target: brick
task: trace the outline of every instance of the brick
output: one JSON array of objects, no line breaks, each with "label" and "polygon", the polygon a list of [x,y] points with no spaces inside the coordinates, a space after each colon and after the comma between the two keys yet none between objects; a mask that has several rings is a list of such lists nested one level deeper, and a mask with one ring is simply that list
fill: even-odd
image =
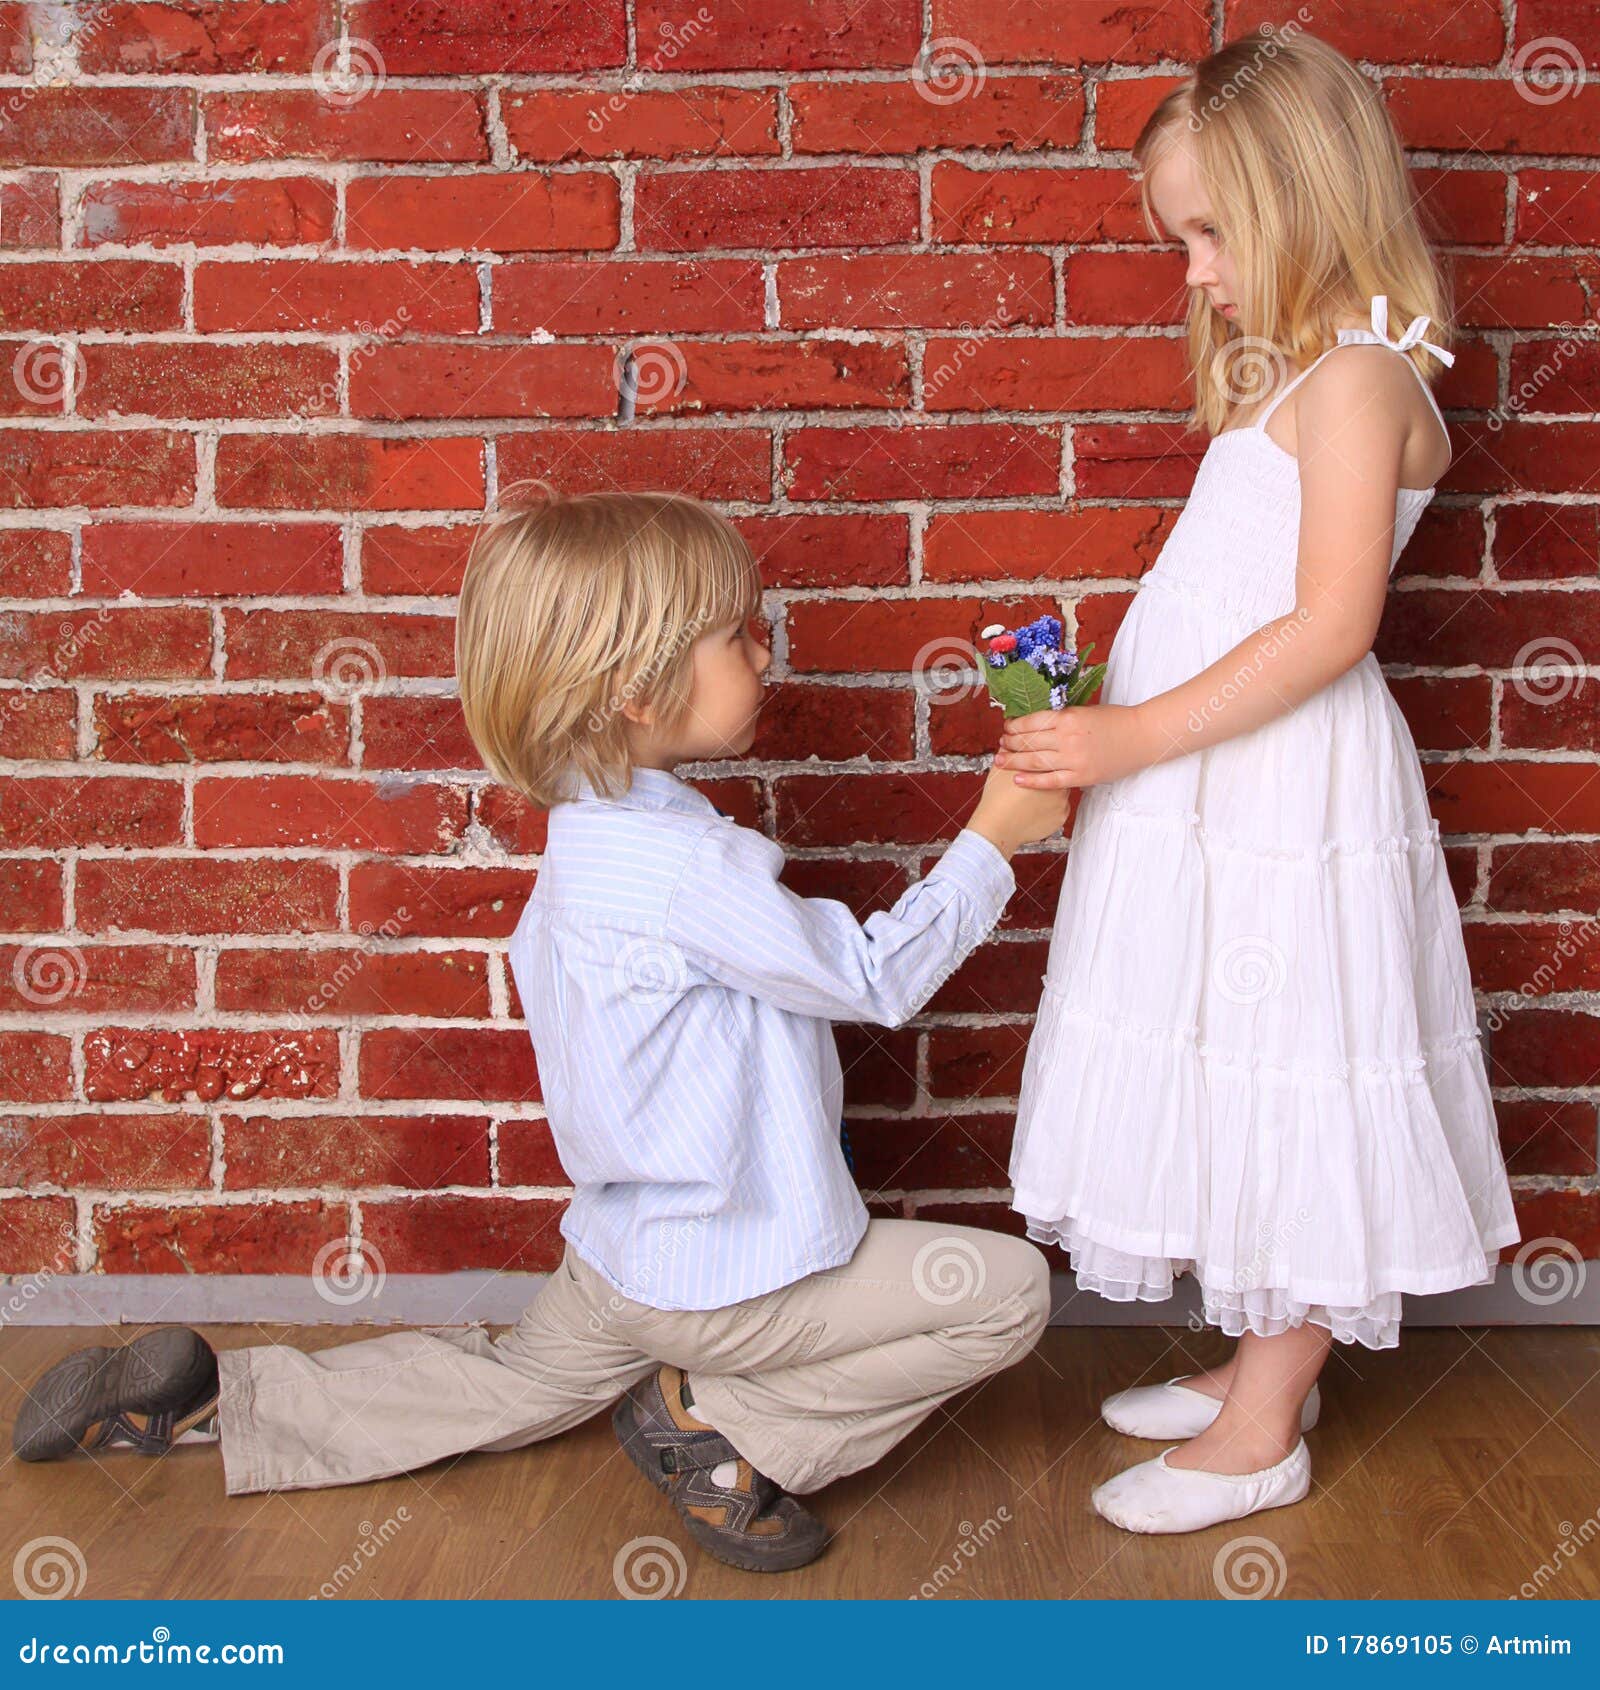
[{"label": "brick", "polygon": [[1490,1077],[1492,1085],[1523,1088],[1591,1086],[1600,1063],[1600,1017],[1575,1009],[1522,1008],[1503,1013],[1504,1021],[1490,1043]]},{"label": "brick", "polygon": [[71,535],[60,531],[42,529],[0,528],[0,595],[8,599],[62,597],[71,590]]},{"label": "brick", "polygon": [[915,773],[911,774],[782,776],[773,781],[777,807],[777,836],[785,845],[922,843],[953,837],[965,824],[981,791],[983,777],[977,773]]},{"label": "brick", "polygon": [[96,167],[142,165],[187,160],[195,157],[196,101],[192,91],[180,88],[36,86],[27,90],[25,99],[12,99],[5,123],[0,126],[0,165]]},{"label": "brick", "polygon": [[1515,419],[1498,431],[1476,422],[1456,425],[1457,455],[1440,486],[1451,491],[1504,493],[1517,490],[1567,492],[1591,491],[1600,488],[1600,424],[1589,422],[1538,423]]},{"label": "brick", "polygon": [[183,790],[175,781],[106,775],[15,778],[0,784],[0,847],[12,849],[59,850],[85,846],[108,845],[120,847],[175,845],[181,840]]},{"label": "brick", "polygon": [[0,458],[9,468],[0,488],[0,507],[19,508],[134,506],[174,506],[191,502],[195,487],[195,446],[192,436],[175,431],[56,431],[42,434],[0,428]]},{"label": "brick", "polygon": [[196,783],[194,799],[195,842],[202,848],[307,846],[392,853],[444,851],[458,843],[467,818],[465,793],[448,787],[392,779],[371,781],[290,775],[205,777]]},{"label": "brick", "polygon": [[1554,579],[1593,579],[1600,570],[1600,511],[1591,506],[1529,502],[1503,506],[1496,511],[1493,551],[1494,570],[1499,579],[1510,582]]},{"label": "brick", "polygon": [[65,1101],[71,1094],[71,1043],[65,1036],[40,1033],[0,1030],[0,1099],[15,1102],[36,1103]]},{"label": "brick", "polygon": [[59,260],[0,264],[0,329],[59,333],[105,329],[123,332],[153,332],[182,328],[183,273],[180,264],[142,259],[99,259],[89,263],[66,258]]},{"label": "brick", "polygon": [[[505,0],[487,9],[475,0],[355,0],[344,8],[350,37],[372,42],[390,75],[423,76],[486,74],[502,76],[581,72],[622,66],[627,42],[624,0],[589,0],[581,7],[552,9],[545,0]],[[652,39],[640,24],[640,40]]]},{"label": "brick", "polygon": [[549,1200],[455,1195],[438,1195],[363,1204],[363,1238],[380,1253],[389,1272],[432,1273],[475,1268],[509,1272],[552,1271],[560,1262],[563,1246],[558,1223],[565,1204]]},{"label": "brick", "polygon": [[963,1114],[890,1120],[869,1118],[847,1123],[859,1182],[864,1189],[876,1191],[946,1189],[962,1190],[1010,1187],[1007,1170],[1014,1120],[999,1113]]},{"label": "brick", "polygon": [[37,172],[0,185],[0,250],[19,251],[31,248],[52,248],[61,245],[61,229],[58,178],[51,173]]},{"label": "brick", "polygon": [[1425,750],[1462,750],[1488,747],[1492,709],[1492,687],[1486,676],[1466,676],[1449,678],[1421,677],[1391,678],[1388,686],[1405,716],[1416,745]]},{"label": "brick", "polygon": [[14,1187],[41,1184],[111,1190],[178,1190],[203,1188],[209,1180],[210,1134],[204,1115],[180,1113],[94,1113],[43,1116],[11,1115],[0,1117],[0,1184]]},{"label": "brick", "polygon": [[796,71],[827,69],[904,68],[915,58],[921,39],[920,9],[915,0],[869,0],[845,6],[834,0],[792,0],[781,9],[761,4],[759,0],[727,0],[712,9],[702,28],[687,29],[682,8],[668,0],[640,0],[636,8],[637,40],[671,42],[671,49],[658,49],[663,69],[721,71],[757,69]]},{"label": "brick", "polygon": [[1052,5],[1051,0],[1015,0],[998,10],[977,0],[934,0],[933,37],[953,35],[971,43],[989,65],[1008,61],[1070,64],[1084,62],[1144,63],[1168,59],[1196,60],[1210,50],[1210,7],[1205,0],[1175,0],[1172,4],[1131,9],[1115,0],[1078,0],[1071,6]]},{"label": "brick", "polygon": [[1544,592],[1533,589],[1500,592],[1476,588],[1467,591],[1441,590],[1391,592],[1388,596],[1376,647],[1381,660],[1446,667],[1478,665],[1496,668],[1513,668],[1530,646],[1547,647],[1556,629],[1565,645],[1574,645],[1588,663],[1600,663],[1600,593]]},{"label": "brick", "polygon": [[1452,834],[1523,832],[1580,833],[1600,831],[1600,787],[1594,779],[1594,762],[1570,761],[1521,762],[1506,761],[1430,765],[1426,768],[1431,808],[1445,832]]},{"label": "brick", "polygon": [[1095,141],[1100,149],[1131,150],[1146,122],[1169,92],[1181,85],[1182,77],[1143,75],[1099,80],[1096,87]]},{"label": "brick", "polygon": [[111,598],[127,591],[150,597],[195,597],[338,593],[343,579],[342,536],[338,526],[324,522],[102,522],[84,526],[81,563],[84,593]]},{"label": "brick", "polygon": [[[1501,1260],[1514,1260],[1527,1243],[1552,1237],[1571,1245],[1583,1260],[1600,1259],[1600,1195],[1590,1192],[1556,1190],[1515,1194],[1516,1217],[1523,1243],[1505,1246]],[[1539,1255],[1557,1254],[1556,1273],[1564,1272],[1561,1263],[1567,1254],[1541,1251],[1529,1259],[1533,1286],[1541,1287],[1536,1265]]]},{"label": "brick", "polygon": [[1516,79],[1398,77],[1384,80],[1388,107],[1406,145],[1421,149],[1547,155],[1600,153],[1600,91],[1591,83],[1576,85],[1559,99],[1530,100]]},{"label": "brick", "polygon": [[317,91],[238,91],[206,96],[202,110],[208,138],[208,157],[215,161],[250,162],[311,158],[337,162],[441,163],[486,161],[489,157],[482,93],[468,90],[379,88],[352,102],[329,100]]},{"label": "brick", "polygon": [[549,812],[534,805],[519,794],[497,785],[488,785],[475,793],[473,803],[473,822],[487,831],[497,849],[512,855],[525,856],[544,851],[547,841]]},{"label": "brick", "polygon": [[433,344],[409,343],[376,347],[351,371],[350,415],[386,419],[545,416],[567,418],[614,417],[617,402],[616,353],[604,345],[548,346]]},{"label": "brick", "polygon": [[332,0],[184,0],[178,4],[112,3],[98,5],[90,28],[79,37],[79,68],[89,74],[136,74],[199,75],[304,72],[312,70],[318,48],[337,39],[336,10]]},{"label": "brick", "polygon": [[541,1099],[532,1045],[522,1029],[461,1029],[432,1027],[370,1030],[362,1033],[359,1068],[361,1096],[374,1100],[441,1099],[525,1103]]},{"label": "brick", "polygon": [[903,513],[851,513],[737,517],[735,524],[758,558],[764,584],[775,587],[905,585],[909,579],[909,522]]},{"label": "brick", "polygon": [[1600,283],[1600,256],[1581,254],[1496,255],[1490,258],[1456,254],[1450,261],[1460,323],[1470,328],[1543,329],[1552,323],[1584,321],[1590,313],[1590,295]]},{"label": "brick", "polygon": [[932,410],[1188,410],[1192,403],[1187,348],[1172,338],[1020,336],[957,340],[929,338],[924,355],[924,407]]},{"label": "brick", "polygon": [[475,771],[483,766],[468,734],[458,698],[400,696],[368,698],[363,707],[363,766],[368,768],[424,770],[450,769]]},{"label": "brick", "polygon": [[498,1130],[498,1183],[502,1186],[564,1186],[570,1183],[558,1157],[548,1122],[511,1120],[500,1122]]},{"label": "brick", "polygon": [[860,756],[889,761],[911,760],[914,756],[914,695],[909,689],[864,688],[808,685],[792,680],[768,689],[751,757],[761,760],[803,760],[810,757],[841,761]]},{"label": "brick", "polygon": [[340,765],[349,759],[349,711],[315,692],[265,695],[119,695],[95,701],[95,733],[100,756],[109,762],[158,764],[219,761],[286,762]]},{"label": "brick", "polygon": [[1446,506],[1436,499],[1425,511],[1401,558],[1395,579],[1402,580],[1422,575],[1437,577],[1477,577],[1486,551],[1486,529],[1482,506]]},{"label": "brick", "polygon": [[975,655],[975,641],[982,627],[1000,620],[1013,627],[1046,613],[1059,614],[1059,602],[1052,597],[1035,600],[944,597],[881,599],[799,601],[790,606],[788,621],[790,665],[797,672],[908,672],[922,674],[942,660],[948,663],[952,646]]},{"label": "brick", "polygon": [[225,1273],[310,1274],[322,1247],[347,1237],[348,1216],[344,1205],[309,1200],[267,1205],[237,1204],[200,1204],[177,1207],[95,1205],[94,1231],[100,1269],[105,1272],[164,1274]]},{"label": "brick", "polygon": [[737,168],[689,172],[640,172],[635,189],[635,238],[640,250],[684,251],[711,247],[781,249],[804,247],[870,247],[915,240],[918,232],[918,182],[914,173],[902,168],[832,165],[741,170]]},{"label": "brick", "polygon": [[494,330],[498,333],[575,335],[611,333],[726,333],[760,329],[764,322],[762,265],[755,259],[672,260],[601,257],[496,264],[490,278]]},{"label": "brick", "polygon": [[231,433],[217,442],[217,495],[220,506],[248,509],[333,510],[484,509],[483,442],[473,438],[382,439],[350,434],[309,436],[250,436]]},{"label": "brick", "polygon": [[847,1108],[872,1107],[907,1109],[913,1105],[917,1093],[916,1064],[917,1033],[912,1029],[885,1029],[861,1023],[843,1023],[835,1028]]},{"label": "brick", "polygon": [[1600,192],[1595,191],[1591,171],[1584,169],[1524,169],[1518,173],[1514,231],[1518,241],[1538,245],[1600,245]]},{"label": "brick", "polygon": [[339,874],[334,864],[310,860],[172,858],[162,856],[142,858],[86,858],[77,863],[76,908],[78,926],[88,932],[149,932],[183,934],[274,934],[330,932],[338,928]]},{"label": "brick", "polygon": [[537,163],[556,163],[615,157],[659,160],[713,155],[753,156],[778,154],[777,101],[774,91],[718,86],[684,86],[671,89],[508,91],[501,101],[505,128],[513,153]]},{"label": "brick", "polygon": [[85,1096],[89,1101],[215,1101],[219,1099],[330,1097],[338,1088],[338,1045],[335,1031],[248,1031],[234,1028],[175,1031],[114,1027],[93,1031],[84,1038]]},{"label": "brick", "polygon": [[948,328],[978,325],[993,329],[1050,323],[1054,312],[1052,269],[1047,255],[1023,253],[987,254],[948,253],[825,255],[780,261],[776,269],[781,322],[787,328]]},{"label": "brick", "polygon": [[349,900],[351,923],[377,927],[389,922],[397,937],[504,938],[516,926],[535,878],[529,870],[517,868],[443,867],[380,862],[353,864],[350,873]]},{"label": "brick", "polygon": [[1200,459],[1206,448],[1206,439],[1175,424],[1119,424],[1079,424],[1072,429],[1075,488],[1080,498],[1182,498],[1188,496]]},{"label": "brick", "polygon": [[1086,326],[1179,324],[1184,321],[1188,304],[1184,261],[1179,253],[1091,252],[1072,253],[1065,265],[1065,299],[1067,322]]},{"label": "brick", "polygon": [[1495,1106],[1508,1173],[1512,1175],[1563,1175],[1592,1176],[1597,1170],[1596,1147],[1596,1110],[1593,1103],[1566,1103],[1542,1099],[1513,1100],[1498,1099]]},{"label": "brick", "polygon": [[1495,244],[1503,240],[1506,223],[1507,176],[1502,172],[1482,170],[1473,171],[1454,166],[1438,169],[1417,169],[1412,172],[1420,218],[1425,232],[1435,243]]},{"label": "brick", "polygon": [[75,1205],[69,1197],[11,1197],[0,1199],[0,1273],[15,1275],[72,1270],[75,1264]]},{"label": "brick", "polygon": [[1487,899],[1490,909],[1505,912],[1553,913],[1564,910],[1583,911],[1600,907],[1600,863],[1587,845],[1559,841],[1537,840],[1492,848]]},{"label": "brick", "polygon": [[[1341,0],[1340,6],[1315,13],[1315,33],[1352,58],[1380,63],[1402,62],[1468,66],[1494,64],[1505,47],[1505,28],[1498,0],[1465,0],[1460,4],[1427,7],[1416,28],[1397,31],[1397,10],[1383,0]],[[1227,39],[1265,24],[1283,25],[1284,7],[1273,0],[1226,0],[1224,31]]]},{"label": "brick", "polygon": [[935,240],[949,243],[1078,244],[1109,241],[1138,243],[1152,240],[1130,172],[1116,166],[980,169],[953,161],[938,161],[932,169],[932,225]]},{"label": "brick", "polygon": [[320,331],[370,334],[406,332],[477,333],[479,317],[479,288],[470,267],[444,262],[331,257],[326,259],[252,259],[248,261],[207,260],[196,264],[194,284],[195,325],[200,332]]},{"label": "brick", "polygon": [[420,250],[466,249],[487,252],[566,251],[613,248],[619,237],[619,203],[616,179],[601,172],[547,174],[515,172],[430,176],[357,176],[349,182],[346,197],[346,243],[354,250],[396,248]]},{"label": "brick", "polygon": [[952,423],[900,428],[794,427],[786,437],[783,476],[789,495],[795,499],[923,499],[1000,497],[1054,493],[1059,481],[1060,429],[1052,427]]},{"label": "brick", "polygon": [[362,534],[360,556],[361,584],[369,594],[424,595],[453,595],[459,590],[475,527],[465,523],[451,526],[368,526]]},{"label": "brick", "polygon": [[64,927],[63,869],[57,862],[36,858],[0,858],[0,907],[4,907],[6,927],[13,932],[50,932]]},{"label": "brick", "polygon": [[0,616],[0,674],[16,679],[161,679],[203,676],[210,672],[210,618],[202,611],[177,608],[100,609],[91,611],[19,613]]},{"label": "brick", "polygon": [[254,245],[298,245],[324,243],[332,236],[335,201],[333,184],[310,177],[276,177],[268,179],[225,179],[164,182],[144,181],[113,181],[90,184],[81,200],[82,227],[86,245],[180,244],[207,247],[246,243]]},{"label": "brick", "polygon": [[[1569,675],[1554,674],[1546,678],[1524,679],[1520,689],[1514,680],[1503,688],[1500,715],[1502,747],[1511,752],[1522,750],[1590,752],[1600,751],[1600,719],[1594,710],[1594,683]],[[1566,667],[1570,662],[1570,642],[1563,641],[1551,653],[1552,640],[1547,636],[1538,643],[1538,650],[1549,660]]]},{"label": "brick", "polygon": [[175,946],[78,945],[70,939],[47,938],[22,946],[0,946],[0,1011],[27,1016],[48,1013],[125,1013],[193,1010],[195,1003],[196,969],[194,951]]},{"label": "brick", "polygon": [[486,1117],[445,1115],[396,1116],[348,1115],[276,1116],[223,1116],[226,1156],[225,1187],[230,1190],[282,1187],[347,1189],[401,1187],[412,1189],[489,1184],[489,1122]]},{"label": "brick", "polygon": [[502,484],[530,479],[547,479],[572,492],[609,488],[654,490],[666,486],[698,498],[767,502],[771,488],[771,436],[765,428],[749,426],[727,429],[681,427],[655,429],[644,427],[583,429],[550,428],[504,436],[497,442]]},{"label": "brick", "polygon": [[339,358],[332,349],[299,345],[176,345],[164,342],[145,345],[91,345],[84,348],[80,390],[75,401],[78,415],[89,417],[144,415],[165,417],[266,418],[338,414]]},{"label": "brick", "polygon": [[481,952],[386,952],[364,941],[336,948],[227,949],[217,957],[216,998],[218,1009],[271,1015],[452,1018],[485,1019],[490,1015],[485,956]]},{"label": "brick", "polygon": [[[823,153],[903,154],[939,148],[1004,148],[1015,152],[1076,146],[1081,138],[1085,105],[1081,78],[1023,75],[976,77],[967,58],[952,52],[948,79],[937,72],[900,82],[822,81],[789,85],[793,115],[793,146],[796,154]],[[958,87],[966,90],[960,98],[948,97]]]},{"label": "brick", "polygon": [[0,756],[10,759],[26,760],[71,761],[76,748],[77,697],[70,689],[59,688],[46,691],[9,691],[0,712]]},{"label": "brick", "polygon": [[1480,992],[1518,992],[1525,1002],[1557,992],[1594,991],[1600,986],[1600,930],[1593,920],[1575,927],[1572,922],[1470,922],[1465,928],[1474,985]]},{"label": "brick", "polygon": [[441,615],[330,610],[277,610],[228,611],[225,618],[226,670],[229,680],[316,678],[337,695],[375,690],[391,677],[447,676],[453,673],[454,618]]},{"label": "brick", "polygon": [[1160,508],[1068,507],[1049,511],[963,511],[936,514],[929,522],[925,543],[924,574],[929,581],[977,581],[995,579],[1032,579],[1138,578],[1154,563],[1176,516]]}]

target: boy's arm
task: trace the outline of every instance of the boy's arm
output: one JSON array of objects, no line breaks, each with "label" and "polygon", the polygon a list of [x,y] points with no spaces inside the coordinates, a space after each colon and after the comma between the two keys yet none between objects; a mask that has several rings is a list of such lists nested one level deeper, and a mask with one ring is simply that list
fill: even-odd
[{"label": "boy's arm", "polygon": [[688,959],[723,984],[804,1015],[898,1027],[911,1017],[993,928],[1016,883],[1003,851],[971,828],[963,828],[927,877],[910,887],[890,910],[871,914],[863,925],[837,899],[800,897],[778,882],[785,858],[780,846],[753,830],[724,824],[707,829],[687,862],[669,904],[666,938],[681,947]]}]

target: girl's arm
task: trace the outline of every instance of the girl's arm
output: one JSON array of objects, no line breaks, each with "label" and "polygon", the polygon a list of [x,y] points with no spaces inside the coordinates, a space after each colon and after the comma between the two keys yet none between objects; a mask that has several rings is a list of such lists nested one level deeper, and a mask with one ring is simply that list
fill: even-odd
[{"label": "girl's arm", "polygon": [[1100,783],[1247,732],[1286,714],[1350,668],[1370,650],[1378,628],[1388,581],[1402,456],[1411,424],[1405,386],[1416,382],[1389,350],[1373,347],[1327,359],[1295,394],[1301,508],[1295,609],[1252,632],[1216,662],[1184,683],[1135,706],[1080,706],[1016,718],[1004,727],[997,765],[1012,770],[1020,786],[1073,787]]}]

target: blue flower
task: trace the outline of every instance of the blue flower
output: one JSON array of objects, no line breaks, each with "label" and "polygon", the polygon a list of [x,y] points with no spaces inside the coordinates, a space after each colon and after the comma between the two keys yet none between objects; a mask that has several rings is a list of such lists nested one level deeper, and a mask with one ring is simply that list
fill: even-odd
[{"label": "blue flower", "polygon": [[1050,707],[1053,711],[1067,707],[1069,690],[1067,685],[1056,685],[1050,689]]}]

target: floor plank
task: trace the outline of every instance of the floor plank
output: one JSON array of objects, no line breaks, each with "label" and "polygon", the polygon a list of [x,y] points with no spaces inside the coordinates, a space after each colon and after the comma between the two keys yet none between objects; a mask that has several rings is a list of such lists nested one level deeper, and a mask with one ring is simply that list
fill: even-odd
[{"label": "floor plank", "polygon": [[[705,1558],[617,1450],[604,1414],[554,1441],[503,1454],[472,1454],[381,1483],[227,1499],[215,1448],[185,1447],[156,1462],[123,1452],[34,1467],[6,1458],[1,1566],[38,1537],[68,1538],[88,1568],[81,1594],[99,1597],[615,1598],[620,1580],[693,1598],[1213,1598],[1225,1587],[1300,1597],[1507,1597],[1525,1585],[1549,1597],[1600,1598],[1600,1330],[1551,1328],[1415,1330],[1392,1352],[1337,1350],[1324,1377],[1323,1423],[1311,1435],[1315,1485],[1306,1503],[1182,1538],[1135,1538],[1096,1518],[1086,1501],[1092,1485],[1160,1448],[1115,1436],[1096,1418],[1107,1392],[1221,1359],[1227,1344],[1180,1328],[1053,1328],[1027,1362],[951,1403],[877,1467],[837,1483],[813,1501],[837,1536],[814,1566],[774,1579],[740,1574]],[[0,1332],[0,1415],[9,1428],[25,1382],[72,1347],[127,1341],[137,1329],[7,1328]],[[338,1328],[208,1327],[217,1347],[285,1341],[316,1349],[351,1338]]]}]

